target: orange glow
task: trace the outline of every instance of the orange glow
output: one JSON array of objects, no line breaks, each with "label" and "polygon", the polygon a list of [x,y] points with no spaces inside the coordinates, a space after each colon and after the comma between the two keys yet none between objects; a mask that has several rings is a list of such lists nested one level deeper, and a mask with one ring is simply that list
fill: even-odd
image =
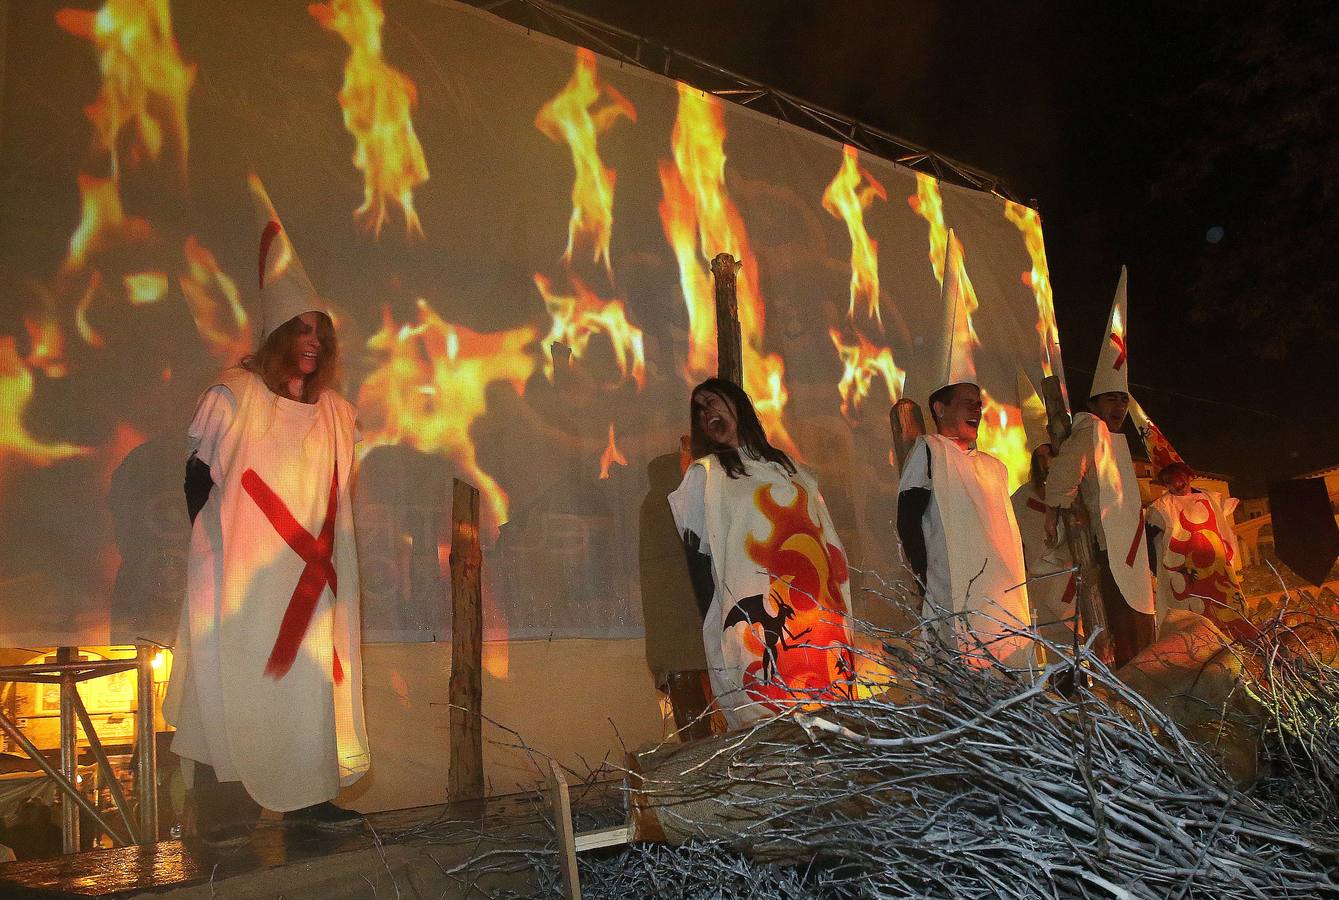
[{"label": "orange glow", "polygon": [[189,272],[177,278],[198,332],[212,355],[227,362],[235,362],[250,351],[253,345],[252,331],[235,282],[220,268],[213,254],[192,235],[185,241],[184,252]]},{"label": "orange glow", "polygon": [[413,202],[413,189],[428,180],[429,174],[421,145],[414,130],[410,114],[417,106],[417,88],[411,79],[389,65],[382,56],[382,33],[385,17],[380,0],[333,0],[327,3],[310,3],[307,10],[321,26],[341,36],[351,49],[344,68],[344,81],[338,96],[346,128],[355,139],[354,166],[364,174],[364,203],[353,213],[357,220],[377,237],[386,219],[388,203],[398,205],[403,213],[407,235],[424,236]]},{"label": "orange glow", "polygon": [[1033,291],[1038,310],[1037,330],[1040,336],[1042,369],[1045,376],[1054,376],[1054,360],[1058,359],[1060,345],[1051,285],[1040,218],[1036,211],[1011,201],[1005,201],[1005,218],[1015,224],[1024,235],[1025,245],[1032,264],[1030,271],[1023,273],[1021,281]]},{"label": "orange glow", "polygon": [[743,220],[726,187],[724,143],[726,132],[720,100],[682,83],[677,83],[679,102],[672,137],[673,164],[663,160],[658,168],[664,192],[660,212],[664,232],[675,253],[690,324],[690,344],[686,377],[690,384],[715,373],[715,307],[706,264],[720,252],[730,253],[742,264],[736,284],[742,343],[743,388],[748,392],[771,443],[798,459],[800,454],[782,421],[788,398],[784,376],[784,362],[778,354],[766,354],[763,349],[765,318],[764,303],[760,292],[758,267]]},{"label": "orange glow", "polygon": [[94,270],[84,291],[76,306],[75,313],[75,319],[76,329],[82,339],[90,346],[97,348],[102,347],[105,343],[101,335],[92,328],[86,317],[94,298],[101,285],[102,275],[100,270]]},{"label": "orange glow", "polygon": [[609,436],[608,443],[601,457],[600,479],[604,480],[610,478],[610,466],[615,463],[626,468],[628,462],[616,445],[615,440],[615,429],[612,422],[609,427]]},{"label": "orange glow", "polygon": [[916,176],[917,180],[917,193],[908,198],[908,203],[916,213],[930,224],[929,241],[929,257],[936,279],[942,286],[944,275],[943,271],[947,241],[947,230],[945,222],[942,197],[937,181],[932,176],[917,172]]},{"label": "orange glow", "polygon": [[592,335],[602,332],[608,336],[621,374],[625,377],[631,375],[640,389],[645,383],[645,363],[642,331],[628,323],[623,303],[618,300],[602,301],[579,279],[572,275],[576,296],[561,296],[552,290],[550,281],[544,275],[536,273],[533,279],[553,320],[552,329],[542,343],[545,356],[545,374],[551,382],[554,377],[551,343],[559,340],[570,348],[573,358],[579,359],[584,355]]},{"label": "orange glow", "polygon": [[842,398],[841,411],[843,415],[850,415],[859,408],[868,395],[875,377],[881,377],[887,389],[890,402],[894,402],[901,396],[907,373],[895,365],[890,349],[877,347],[861,335],[857,334],[857,344],[851,345],[844,343],[839,330],[829,329],[829,335],[845,368],[838,387]]},{"label": "orange glow", "polygon": [[42,370],[48,378],[62,378],[69,372],[65,359],[65,339],[53,308],[55,302],[44,288],[39,288],[42,294],[42,310],[39,318],[25,316],[24,323],[30,342],[30,351],[25,361],[29,367]]},{"label": "orange glow", "polygon": [[154,233],[147,219],[125,215],[116,181],[110,178],[100,178],[79,172],[77,180],[81,201],[81,219],[70,240],[69,251],[64,266],[67,270],[78,271],[83,269],[90,255],[104,249],[114,240],[133,242],[148,240]]},{"label": "orange glow", "polygon": [[981,391],[983,406],[976,447],[1003,462],[1009,472],[1009,487],[1010,493],[1029,480],[1031,459],[1021,408],[996,401],[983,387]]},{"label": "orange glow", "polygon": [[168,281],[167,274],[160,272],[143,272],[125,275],[123,279],[127,294],[132,304],[144,304],[157,302],[163,298],[167,291]]},{"label": "orange glow", "polygon": [[535,359],[526,348],[539,337],[532,326],[483,335],[445,321],[423,300],[419,299],[417,322],[397,327],[388,308],[383,308],[383,326],[367,340],[367,346],[379,360],[359,389],[358,404],[364,428],[363,452],[381,445],[401,445],[446,457],[459,471],[461,477],[478,487],[484,500],[484,530],[491,538],[508,518],[508,496],[496,481],[479,466],[469,428],[487,411],[486,390],[494,382],[510,382],[518,394],[523,394],[526,381],[534,371]]},{"label": "orange glow", "polygon": [[[610,268],[609,248],[613,222],[613,206],[616,172],[603,166],[597,150],[597,137],[609,130],[621,116],[636,122],[636,109],[619,91],[597,79],[595,53],[578,47],[573,74],[564,89],[540,109],[535,119],[535,127],[554,142],[565,142],[569,146],[575,171],[568,241],[563,258],[570,263],[578,239],[588,240],[592,247],[592,262],[604,264],[607,272]],[[594,109],[602,96],[608,101],[604,106]]]},{"label": "orange glow", "polygon": [[27,432],[23,423],[24,413],[34,394],[34,377],[19,355],[14,338],[10,336],[0,336],[0,460],[12,456],[39,466],[46,466],[63,459],[88,454],[91,449],[63,442],[45,443]]},{"label": "orange glow", "polygon": [[[66,8],[56,12],[56,23],[67,32],[92,42],[97,52],[102,81],[101,93],[84,111],[93,126],[98,145],[113,161],[113,179],[119,176],[121,148],[128,148],[131,164],[136,164],[144,157],[156,161],[160,156],[165,138],[171,137],[177,150],[179,170],[185,174],[188,148],[187,113],[188,96],[195,78],[196,66],[183,63],[173,34],[168,0],[109,0],[96,12]],[[128,125],[132,128],[128,144],[121,137]]]},{"label": "orange glow", "polygon": [[[857,303],[862,300],[869,316],[882,327],[879,303],[879,279],[877,253],[878,244],[869,235],[864,223],[864,212],[876,198],[887,201],[887,190],[869,172],[859,167],[857,150],[849,145],[844,147],[842,167],[823,193],[822,202],[823,208],[846,224],[852,244],[849,318],[854,320]],[[860,186],[863,178],[865,187]]]},{"label": "orange glow", "polygon": [[112,439],[97,451],[101,490],[104,494],[109,490],[112,476],[131,451],[143,444],[147,439],[142,433],[126,422],[118,421]]}]

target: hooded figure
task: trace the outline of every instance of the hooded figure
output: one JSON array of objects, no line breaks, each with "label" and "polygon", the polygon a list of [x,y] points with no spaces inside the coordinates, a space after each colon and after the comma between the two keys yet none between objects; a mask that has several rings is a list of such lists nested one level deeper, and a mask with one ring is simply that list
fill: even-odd
[{"label": "hooded figure", "polygon": [[354,408],[331,388],[338,355],[332,324],[258,178],[251,176],[250,186],[256,203],[262,340],[257,352],[221,374],[202,396],[188,431],[187,501],[192,523],[187,592],[164,714],[176,727],[172,751],[195,763],[197,816],[206,840],[222,844],[246,840],[255,817],[247,798],[269,809],[327,822],[355,817],[326,802],[368,770],[369,756],[363,716],[358,573],[350,494],[356,433]]},{"label": "hooded figure", "polygon": [[938,432],[916,438],[900,480],[897,522],[904,555],[924,590],[922,617],[925,627],[965,654],[969,661],[983,668],[998,664],[1017,669],[1031,669],[1035,661],[1033,643],[1026,633],[1032,623],[1021,541],[1008,490],[1008,472],[1003,463],[975,446],[983,406],[971,351],[976,341],[967,300],[974,295],[965,269],[962,246],[951,228],[948,235],[942,294],[949,331],[928,404]]},{"label": "hooded figure", "polygon": [[1048,439],[1044,406],[1028,376],[1020,371],[1018,377],[1018,392],[1029,446],[1033,447],[1029,480],[1016,489],[1010,499],[1020,533],[1028,579],[1028,592],[1035,629],[1049,642],[1068,648],[1073,644],[1076,621],[1077,574],[1068,541],[1062,532],[1054,547],[1045,541],[1045,485],[1055,450]]},{"label": "hooded figure", "polygon": [[1192,485],[1195,474],[1133,397],[1130,412],[1145,445],[1157,482],[1167,489],[1147,507],[1147,524],[1156,552],[1156,618],[1160,628],[1170,609],[1186,609],[1208,617],[1224,632],[1241,641],[1259,637],[1256,628],[1245,618],[1246,604],[1235,566],[1238,550],[1231,517],[1239,501]]},{"label": "hooded figure", "polygon": [[1076,413],[1071,434],[1056,452],[1046,484],[1046,527],[1048,542],[1056,543],[1057,509],[1071,507],[1080,495],[1089,513],[1101,578],[1100,590],[1113,645],[1116,667],[1124,665],[1155,638],[1154,597],[1139,488],[1126,438],[1121,432],[1129,404],[1126,334],[1127,306],[1127,275],[1123,266],[1088,400],[1089,411]]}]

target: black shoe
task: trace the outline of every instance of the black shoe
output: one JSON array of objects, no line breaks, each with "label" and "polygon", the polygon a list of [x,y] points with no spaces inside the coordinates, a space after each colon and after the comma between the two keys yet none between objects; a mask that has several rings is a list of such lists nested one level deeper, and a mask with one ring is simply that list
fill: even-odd
[{"label": "black shoe", "polygon": [[361,826],[363,819],[362,814],[341,808],[328,801],[285,813],[284,822],[306,825],[324,830],[346,830]]}]

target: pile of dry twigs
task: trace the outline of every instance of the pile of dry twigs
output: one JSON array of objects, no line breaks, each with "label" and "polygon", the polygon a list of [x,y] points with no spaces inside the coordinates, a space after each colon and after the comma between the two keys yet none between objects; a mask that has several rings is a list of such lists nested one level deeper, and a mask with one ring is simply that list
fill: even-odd
[{"label": "pile of dry twigs", "polygon": [[[1338,672],[1287,641],[1288,629],[1266,630],[1258,646],[1238,650],[1253,656],[1250,689],[1267,711],[1263,741],[1271,767],[1256,785],[1240,788],[1170,720],[1113,675],[1086,646],[1048,647],[1054,661],[1036,679],[970,668],[954,648],[866,626],[878,666],[897,674],[894,689],[783,717],[722,739],[701,764],[646,778],[643,797],[682,834],[698,828],[702,837],[674,845],[646,844],[582,855],[579,868],[585,897],[1057,897],[1268,898],[1339,896]],[[539,880],[536,896],[552,896],[557,886],[555,856],[535,853],[528,860]],[[1065,697],[1054,687],[1076,668],[1083,672]]]}]

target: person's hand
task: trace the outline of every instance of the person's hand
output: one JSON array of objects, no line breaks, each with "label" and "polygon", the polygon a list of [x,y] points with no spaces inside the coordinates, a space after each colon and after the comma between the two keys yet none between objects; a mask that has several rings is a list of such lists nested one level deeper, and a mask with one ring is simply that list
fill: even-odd
[{"label": "person's hand", "polygon": [[1058,511],[1055,507],[1047,506],[1044,515],[1044,521],[1043,523],[1046,546],[1054,548],[1058,542],[1057,528]]}]

